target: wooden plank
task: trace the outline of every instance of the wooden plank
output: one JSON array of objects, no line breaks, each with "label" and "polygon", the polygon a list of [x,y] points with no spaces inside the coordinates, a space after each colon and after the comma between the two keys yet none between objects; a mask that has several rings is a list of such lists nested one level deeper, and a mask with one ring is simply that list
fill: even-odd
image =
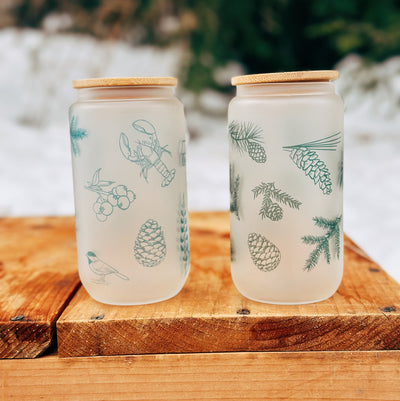
[{"label": "wooden plank", "polygon": [[59,358],[55,356],[47,356],[34,360],[0,360],[0,394],[2,400],[52,401],[147,400],[288,400],[318,401],[325,400],[337,401],[350,400],[400,400],[400,351],[363,351],[359,352],[315,352],[180,354],[71,358]]},{"label": "wooden plank", "polygon": [[79,285],[79,278],[77,273],[74,228],[74,222],[72,217],[64,218],[40,217],[36,218],[6,218],[0,219],[0,358],[31,358],[42,354],[50,345],[55,336],[55,322],[61,313],[65,305],[74,293]]},{"label": "wooden plank", "polygon": [[57,322],[58,350],[60,356],[80,356],[164,353],[247,351],[389,350],[400,348],[400,285],[392,279],[349,239],[345,239],[345,273],[343,282],[336,294],[326,301],[314,304],[294,306],[269,305],[250,301],[238,293],[233,284],[230,273],[229,222],[228,213],[192,213],[190,217],[192,265],[190,277],[180,294],[165,302],[150,305],[117,307],[105,305],[92,300],[83,288],[80,289]]}]

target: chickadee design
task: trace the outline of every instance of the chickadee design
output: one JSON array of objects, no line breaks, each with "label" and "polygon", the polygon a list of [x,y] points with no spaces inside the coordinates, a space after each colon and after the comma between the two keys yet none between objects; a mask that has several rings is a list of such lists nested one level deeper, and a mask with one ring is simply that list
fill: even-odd
[{"label": "chickadee design", "polygon": [[86,255],[88,261],[89,267],[96,275],[100,276],[100,282],[103,283],[105,282],[105,276],[112,274],[116,275],[118,277],[123,280],[129,280],[129,278],[116,270],[116,269],[99,259],[95,253],[89,250]]}]

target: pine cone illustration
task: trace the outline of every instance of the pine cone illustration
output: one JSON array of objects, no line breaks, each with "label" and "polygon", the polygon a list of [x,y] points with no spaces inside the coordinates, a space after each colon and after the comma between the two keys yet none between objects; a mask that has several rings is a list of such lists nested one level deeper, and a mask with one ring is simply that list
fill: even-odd
[{"label": "pine cone illustration", "polygon": [[248,145],[248,151],[249,155],[255,162],[260,163],[265,163],[267,158],[266,159],[266,154],[264,149],[259,143],[255,142],[250,142]]},{"label": "pine cone illustration", "polygon": [[284,146],[283,149],[290,152],[290,157],[296,165],[299,168],[304,171],[305,175],[312,179],[315,185],[318,185],[324,194],[329,195],[332,191],[332,184],[329,171],[324,161],[322,161],[316,151],[336,151],[338,146],[341,142],[341,132],[334,133],[335,134],[313,141],[296,145]]},{"label": "pine cone illustration", "polygon": [[273,221],[278,221],[282,219],[283,215],[283,211],[279,204],[274,202],[274,203],[271,202],[266,211],[266,216],[272,220]]},{"label": "pine cone illustration", "polygon": [[267,159],[266,153],[264,147],[260,144],[263,143],[262,128],[251,122],[242,121],[238,121],[232,120],[229,125],[229,133],[231,141],[232,146],[238,150],[242,154],[248,153],[253,160],[258,163],[265,163]]},{"label": "pine cone illustration", "polygon": [[166,254],[166,246],[163,232],[159,224],[154,219],[148,219],[140,228],[134,247],[134,253],[137,260],[140,264],[146,267],[153,267],[161,263]]},{"label": "pine cone illustration", "polygon": [[300,147],[291,149],[290,156],[298,168],[302,169],[306,175],[310,177],[314,182],[315,184],[319,186],[323,193],[329,195],[332,191],[332,185],[329,171],[326,165],[323,161],[319,159],[318,154],[314,151],[310,150],[306,147]]},{"label": "pine cone illustration", "polygon": [[260,234],[254,233],[250,233],[248,237],[248,245],[251,257],[256,267],[262,271],[271,271],[275,269],[280,263],[281,255],[279,250],[272,242],[268,241],[265,237]]}]

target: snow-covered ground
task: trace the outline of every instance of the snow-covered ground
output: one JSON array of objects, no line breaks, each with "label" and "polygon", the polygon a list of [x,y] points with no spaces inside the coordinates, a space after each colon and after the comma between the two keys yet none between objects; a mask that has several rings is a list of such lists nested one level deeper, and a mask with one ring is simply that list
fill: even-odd
[{"label": "snow-covered ground", "polygon": [[[0,31],[0,186],[0,215],[14,216],[23,215],[60,215],[73,213],[72,179],[67,111],[75,96],[71,87],[71,80],[88,77],[103,76],[176,75],[182,54],[178,49],[161,50],[150,47],[130,47],[120,43],[100,42],[88,37],[75,35],[47,35],[39,31],[9,29]],[[336,86],[345,99],[345,231],[396,279],[400,281],[400,217],[399,209],[400,183],[400,58],[393,58],[384,63],[368,66],[358,57],[352,55],[337,65],[342,74]],[[208,92],[202,98],[203,106],[222,111],[221,118],[194,110],[191,94],[180,92],[187,109],[188,125],[193,137],[188,147],[187,161],[188,175],[189,207],[193,210],[227,210],[229,205],[228,174],[228,157],[226,123],[223,114],[229,98]],[[222,80],[225,71],[219,71]]]}]

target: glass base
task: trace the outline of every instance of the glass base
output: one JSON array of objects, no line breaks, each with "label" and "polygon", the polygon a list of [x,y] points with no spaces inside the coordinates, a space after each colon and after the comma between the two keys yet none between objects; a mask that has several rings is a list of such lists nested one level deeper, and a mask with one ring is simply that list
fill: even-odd
[{"label": "glass base", "polygon": [[328,299],[336,293],[337,289],[330,294],[325,297],[323,297],[316,299],[309,300],[291,301],[284,301],[270,300],[253,298],[253,297],[247,295],[238,288],[236,287],[241,294],[245,297],[253,301],[255,301],[261,303],[277,305],[302,305],[316,303],[323,301]]},{"label": "glass base", "polygon": [[109,300],[105,300],[93,295],[85,288],[85,289],[91,298],[98,302],[102,303],[103,304],[117,306],[132,306],[137,305],[137,306],[156,303],[160,302],[165,301],[174,297],[180,292],[182,288],[175,292],[170,295],[163,297],[160,298],[150,299],[143,301],[138,301],[116,302]]}]

